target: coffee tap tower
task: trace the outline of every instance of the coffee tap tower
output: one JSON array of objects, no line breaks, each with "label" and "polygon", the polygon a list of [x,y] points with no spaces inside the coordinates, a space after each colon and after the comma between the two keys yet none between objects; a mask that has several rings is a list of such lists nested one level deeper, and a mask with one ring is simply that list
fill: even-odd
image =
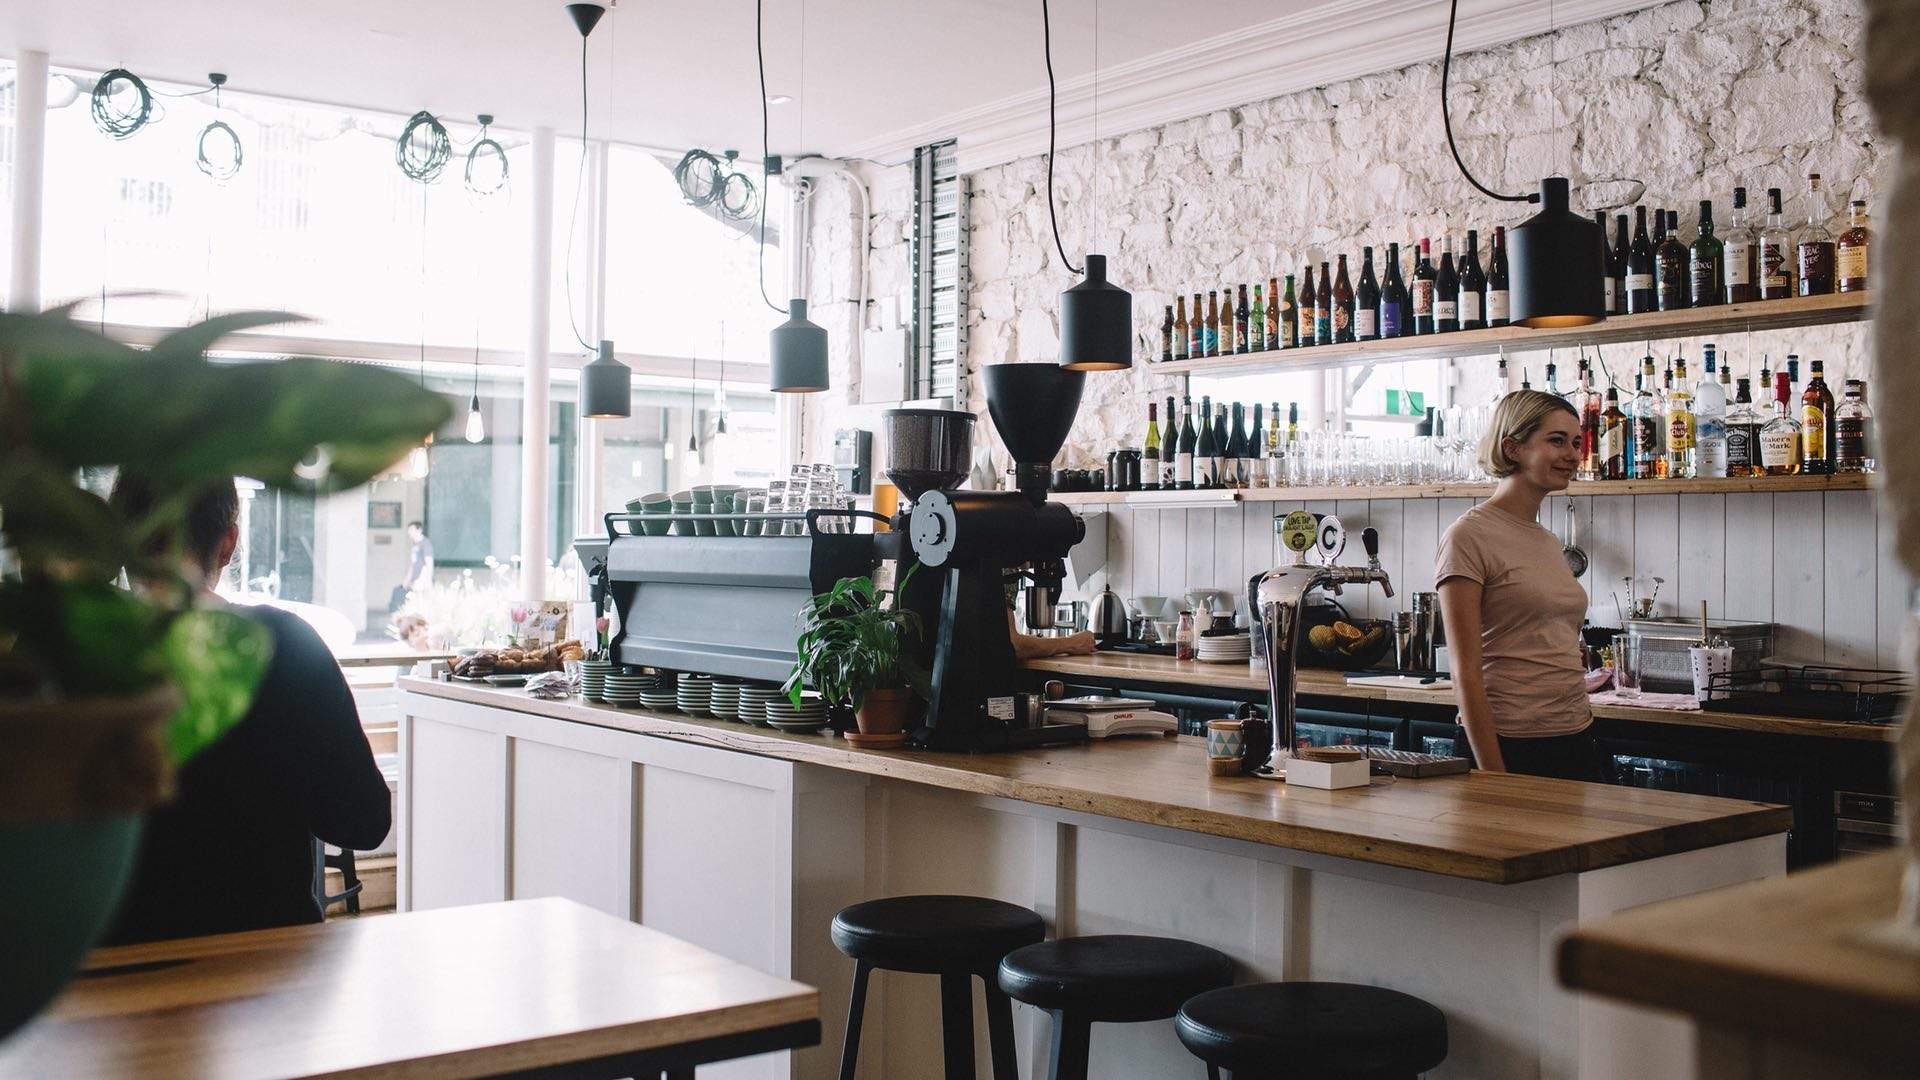
[{"label": "coffee tap tower", "polygon": [[920,565],[903,589],[903,601],[922,618],[922,659],[930,672],[931,695],[924,721],[912,734],[914,744],[931,749],[973,751],[1084,740],[1082,725],[1038,723],[1017,713],[1015,692],[1022,682],[1014,651],[1006,588],[1016,575],[1026,583],[1024,612],[1029,628],[1050,628],[1070,549],[1085,537],[1085,523],[1066,506],[1048,501],[1052,463],[1074,424],[1085,375],[1049,364],[1001,364],[984,368],[989,416],[1015,462],[1015,491],[958,490],[970,457],[972,418],[970,414],[908,409],[888,412],[888,476],[913,503],[894,519],[905,540],[901,556],[909,552]]}]

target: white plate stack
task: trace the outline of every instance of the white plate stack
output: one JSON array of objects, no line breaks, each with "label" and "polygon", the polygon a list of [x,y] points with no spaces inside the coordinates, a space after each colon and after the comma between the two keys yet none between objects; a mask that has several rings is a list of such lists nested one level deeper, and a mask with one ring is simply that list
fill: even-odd
[{"label": "white plate stack", "polygon": [[768,724],[776,729],[797,733],[812,733],[823,729],[827,723],[827,711],[824,701],[816,694],[809,693],[804,695],[800,705],[796,707],[785,696],[776,696],[766,704],[766,715]]},{"label": "white plate stack", "polygon": [[1232,635],[1202,636],[1196,641],[1196,657],[1200,662],[1249,664],[1251,656],[1251,638],[1249,634],[1230,634]]},{"label": "white plate stack", "polygon": [[676,703],[681,711],[689,715],[700,716],[712,715],[711,699],[713,680],[710,676],[688,674],[681,677],[678,682],[676,697]]},{"label": "white plate stack", "polygon": [[639,707],[643,702],[643,694],[656,683],[653,677],[630,672],[612,671],[605,676],[600,699],[610,704],[626,708]]},{"label": "white plate stack", "polygon": [[737,720],[739,712],[741,684],[735,681],[716,678],[712,683],[710,697],[712,714],[717,718],[727,720]]},{"label": "white plate stack", "polygon": [[580,662],[580,672],[581,696],[588,701],[598,701],[603,700],[606,678],[615,671],[612,661],[607,659],[585,659]]},{"label": "white plate stack", "polygon": [[738,713],[738,718],[745,722],[764,727],[769,726],[767,708],[769,703],[776,700],[785,701],[785,697],[778,688],[748,685],[740,687]]},{"label": "white plate stack", "polygon": [[650,710],[660,712],[671,712],[676,710],[676,696],[674,683],[670,676],[663,675],[656,677],[650,685],[643,687],[640,693],[640,704]]}]

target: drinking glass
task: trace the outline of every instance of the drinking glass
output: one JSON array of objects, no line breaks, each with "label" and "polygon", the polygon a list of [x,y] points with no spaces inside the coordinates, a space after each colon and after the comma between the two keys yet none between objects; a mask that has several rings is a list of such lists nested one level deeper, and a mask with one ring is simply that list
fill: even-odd
[{"label": "drinking glass", "polygon": [[1613,636],[1612,645],[1614,680],[1617,693],[1624,698],[1633,698],[1640,695],[1640,657],[1637,643],[1630,633],[1620,633]]}]

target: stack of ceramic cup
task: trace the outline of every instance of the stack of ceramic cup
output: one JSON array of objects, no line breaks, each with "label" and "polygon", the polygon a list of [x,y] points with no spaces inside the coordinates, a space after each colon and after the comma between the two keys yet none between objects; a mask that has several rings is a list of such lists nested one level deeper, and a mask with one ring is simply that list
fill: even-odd
[{"label": "stack of ceramic cup", "polygon": [[653,684],[654,680],[650,677],[637,672],[617,670],[609,673],[605,676],[603,695],[600,699],[610,704],[625,708],[634,708],[642,705],[642,696]]},{"label": "stack of ceramic cup", "polygon": [[712,683],[710,695],[711,710],[716,719],[737,720],[739,712],[741,684],[736,681],[719,678],[715,678]]},{"label": "stack of ceramic cup", "polygon": [[713,680],[709,675],[686,674],[679,679],[676,695],[676,703],[681,711],[689,715],[702,716],[711,714],[711,691]]},{"label": "stack of ceramic cup", "polygon": [[582,698],[588,701],[602,701],[606,680],[614,666],[611,660],[602,658],[590,658],[579,661],[580,681],[580,691]]},{"label": "stack of ceramic cup", "polygon": [[761,685],[745,685],[740,688],[738,718],[743,721],[762,727],[768,726],[767,704],[777,699],[784,701],[785,697],[777,688]]},{"label": "stack of ceramic cup", "polygon": [[827,722],[827,712],[825,703],[817,694],[809,692],[803,695],[800,706],[795,707],[786,696],[776,696],[768,701],[766,708],[767,724],[779,730],[798,733],[812,733],[823,729]]},{"label": "stack of ceramic cup", "polygon": [[641,705],[650,710],[660,712],[670,712],[676,709],[676,693],[674,683],[670,676],[655,676],[651,683],[641,689],[639,697]]}]

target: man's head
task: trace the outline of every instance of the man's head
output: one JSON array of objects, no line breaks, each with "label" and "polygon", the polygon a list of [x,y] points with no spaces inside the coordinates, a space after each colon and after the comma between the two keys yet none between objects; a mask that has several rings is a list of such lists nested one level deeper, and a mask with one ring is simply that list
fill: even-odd
[{"label": "man's head", "polygon": [[418,520],[408,521],[405,527],[407,536],[413,541],[417,541],[423,538],[424,534],[424,523]]},{"label": "man's head", "polygon": [[[151,539],[143,553],[151,558],[166,554],[177,541],[190,570],[201,576],[206,587],[213,588],[232,557],[239,540],[239,495],[231,478],[216,482],[191,501],[177,534],[166,530]],[[174,492],[123,470],[117,479],[109,501],[128,520],[140,520],[164,499],[173,498]]]}]

